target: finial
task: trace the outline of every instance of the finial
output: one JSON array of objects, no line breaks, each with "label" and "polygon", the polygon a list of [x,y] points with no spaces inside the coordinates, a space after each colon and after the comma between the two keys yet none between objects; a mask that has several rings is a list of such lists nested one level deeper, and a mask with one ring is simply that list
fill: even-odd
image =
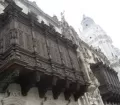
[{"label": "finial", "polygon": [[83,15],[83,19],[87,18],[86,17],[84,13]]},{"label": "finial", "polygon": [[65,20],[65,11],[64,11],[62,12],[61,13],[61,20]]},{"label": "finial", "polygon": [[36,7],[37,5],[35,1],[32,2]]},{"label": "finial", "polygon": [[62,13],[61,11],[61,16],[64,16],[65,13],[65,9]]}]

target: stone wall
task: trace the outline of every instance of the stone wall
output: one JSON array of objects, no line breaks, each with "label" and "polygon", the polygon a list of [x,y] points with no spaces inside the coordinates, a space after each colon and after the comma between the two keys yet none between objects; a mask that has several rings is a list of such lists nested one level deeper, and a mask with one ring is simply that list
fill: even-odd
[{"label": "stone wall", "polygon": [[58,99],[54,100],[56,99],[53,98],[52,91],[49,91],[47,92],[45,97],[44,98],[40,98],[39,96],[38,89],[35,87],[31,88],[28,93],[27,96],[22,96],[21,93],[21,89],[19,84],[13,84],[9,85],[9,86],[6,93],[0,94],[0,105],[78,105],[78,102],[73,100],[75,99],[72,96],[69,101],[66,101],[64,97],[64,94],[61,94]]}]

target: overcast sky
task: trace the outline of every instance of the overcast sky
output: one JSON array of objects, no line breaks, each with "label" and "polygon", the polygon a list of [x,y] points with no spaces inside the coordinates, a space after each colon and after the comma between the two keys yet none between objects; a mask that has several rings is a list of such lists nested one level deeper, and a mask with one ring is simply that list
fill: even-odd
[{"label": "overcast sky", "polygon": [[120,49],[120,26],[119,28],[120,22],[120,0],[29,0],[32,1],[36,1],[37,4],[43,11],[51,16],[53,16],[55,14],[60,20],[60,13],[63,11],[65,11],[65,17],[69,24],[73,26],[77,31],[78,33],[78,29],[82,30],[81,26],[81,22],[83,15],[84,14],[89,17],[93,18],[93,20],[103,28],[107,34],[108,35],[112,38],[113,42],[114,45]]}]

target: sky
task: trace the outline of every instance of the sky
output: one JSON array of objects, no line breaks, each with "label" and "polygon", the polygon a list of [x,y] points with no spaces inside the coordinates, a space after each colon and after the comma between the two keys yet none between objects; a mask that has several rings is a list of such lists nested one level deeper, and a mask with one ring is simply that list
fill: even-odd
[{"label": "sky", "polygon": [[79,28],[82,32],[81,22],[83,17],[83,14],[90,17],[94,20],[96,24],[100,25],[105,32],[112,38],[114,46],[119,48],[120,50],[120,26],[119,28],[120,22],[120,0],[29,0],[31,1],[35,1],[37,4],[43,11],[51,16],[56,15],[60,20],[60,16],[61,12],[65,11],[65,18],[68,23],[75,28],[76,31],[79,32],[78,30]]}]

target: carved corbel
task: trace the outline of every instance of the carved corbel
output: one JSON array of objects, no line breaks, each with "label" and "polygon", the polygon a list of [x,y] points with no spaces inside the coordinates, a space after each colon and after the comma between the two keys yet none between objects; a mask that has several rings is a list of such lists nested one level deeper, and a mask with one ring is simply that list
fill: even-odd
[{"label": "carved corbel", "polygon": [[39,72],[35,72],[36,78],[36,82],[39,82],[40,80],[41,74]]},{"label": "carved corbel", "polygon": [[64,82],[62,81],[56,77],[53,78],[53,82],[52,85],[53,83],[52,90],[54,99],[58,99],[58,97],[62,91],[62,90],[64,87],[64,85],[60,83]]},{"label": "carved corbel", "polygon": [[47,93],[47,88],[43,87],[42,89],[42,87],[38,87],[39,95],[41,98],[45,97],[46,91]]},{"label": "carved corbel", "polygon": [[80,83],[76,83],[76,92],[72,95],[74,95],[75,101],[80,97],[80,94],[82,90],[81,91]]},{"label": "carved corbel", "polygon": [[21,86],[21,92],[23,96],[27,96],[28,91],[30,90],[31,86],[27,84],[20,84]]},{"label": "carved corbel", "polygon": [[72,93],[71,87],[72,88],[70,85],[72,83],[68,80],[66,80],[65,91],[64,93],[66,101],[67,99],[68,101],[70,97]]},{"label": "carved corbel", "polygon": [[[22,73],[20,74],[18,82],[19,82],[21,86],[22,94],[24,96],[26,96],[31,87],[37,86],[36,85],[40,80],[40,73],[36,71],[34,71],[32,72]],[[27,78],[26,79],[26,77],[27,77]],[[31,80],[31,78],[32,78],[32,79]]]},{"label": "carved corbel", "polygon": [[87,82],[86,84],[82,85],[81,84],[79,90],[74,93],[75,102],[76,101],[77,101],[79,97],[83,96],[86,91],[87,93],[87,89],[89,85]]},{"label": "carved corbel", "polygon": [[55,76],[53,76],[52,85],[55,86],[56,86],[58,78]]},{"label": "carved corbel", "polygon": [[39,96],[42,98],[44,98],[50,84],[52,80],[51,79],[49,76],[43,74],[40,79],[40,80],[37,84],[38,89],[39,93]]}]

